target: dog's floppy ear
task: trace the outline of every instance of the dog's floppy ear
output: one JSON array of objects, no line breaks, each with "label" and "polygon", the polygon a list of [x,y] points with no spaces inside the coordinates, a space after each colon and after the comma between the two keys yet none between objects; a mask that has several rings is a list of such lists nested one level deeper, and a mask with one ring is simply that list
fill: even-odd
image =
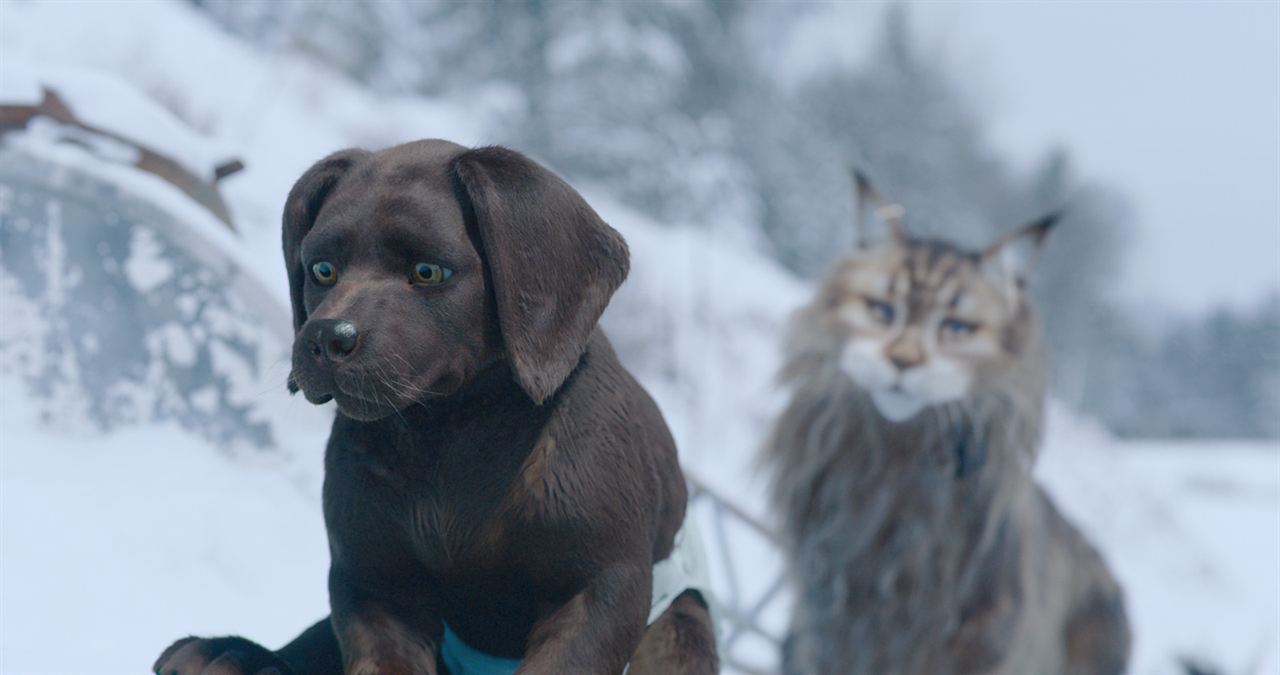
[{"label": "dog's floppy ear", "polygon": [[328,195],[344,174],[358,161],[370,152],[358,149],[349,149],[334,153],[316,163],[299,178],[288,195],[283,212],[283,251],[289,283],[295,334],[307,320],[303,296],[305,274],[300,257],[300,246],[302,240],[312,227]]},{"label": "dog's floppy ear", "polygon": [[624,281],[629,269],[628,248],[620,235],[605,223],[575,190],[550,171],[516,151],[494,146],[465,151],[454,160],[453,171],[464,207],[471,206],[495,296],[499,325],[514,374],[523,389],[539,405],[559,388],[578,363],[590,335],[615,289]]}]

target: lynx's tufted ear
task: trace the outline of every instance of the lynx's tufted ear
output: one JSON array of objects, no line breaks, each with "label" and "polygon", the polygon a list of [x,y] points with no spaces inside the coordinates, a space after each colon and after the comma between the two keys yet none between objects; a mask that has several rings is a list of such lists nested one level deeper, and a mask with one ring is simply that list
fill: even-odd
[{"label": "lynx's tufted ear", "polygon": [[599,318],[614,291],[626,277],[629,269],[628,249],[622,237],[605,223],[575,190],[549,170],[517,152],[498,146],[467,151],[454,160],[453,171],[465,210],[469,206],[477,228],[496,301],[499,325],[514,375],[531,399],[540,404],[554,394],[576,367]]},{"label": "lynx's tufted ear", "polygon": [[[303,295],[305,273],[300,256],[301,241],[313,226],[329,194],[343,176],[361,159],[369,155],[368,151],[357,149],[349,149],[334,153],[316,163],[299,178],[287,197],[283,213],[283,252],[290,290],[293,324],[296,335],[307,319]],[[295,394],[298,387],[290,376],[289,388]]]},{"label": "lynx's tufted ear", "polygon": [[857,243],[858,248],[869,248],[890,241],[900,244],[907,242],[908,234],[903,219],[905,212],[902,206],[889,202],[860,170],[854,167],[851,171],[856,192],[855,209],[855,220]]},{"label": "lynx's tufted ear", "polygon": [[1054,211],[1040,218],[999,238],[985,249],[981,255],[984,270],[1009,285],[1018,288],[1024,287],[1034,264],[1043,248],[1045,240],[1052,229],[1061,219],[1063,211]]}]

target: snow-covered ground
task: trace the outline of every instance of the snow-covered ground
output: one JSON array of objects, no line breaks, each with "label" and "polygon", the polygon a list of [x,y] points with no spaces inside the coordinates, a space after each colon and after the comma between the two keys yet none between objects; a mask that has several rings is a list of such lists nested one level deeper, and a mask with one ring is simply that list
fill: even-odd
[{"label": "snow-covered ground", "polygon": [[[246,634],[272,646],[282,644],[326,612],[327,552],[318,501],[318,451],[324,432],[299,400],[299,460],[229,454],[174,426],[158,425],[99,436],[53,430],[36,421],[21,397],[6,393],[0,409],[0,669],[5,674],[142,673],[164,644],[184,634]],[[1222,665],[1227,673],[1277,673],[1277,613],[1280,602],[1280,466],[1274,449],[1227,443],[1172,448],[1159,444],[1116,444],[1100,435],[1083,444],[1065,415],[1054,416],[1054,433],[1040,472],[1066,510],[1096,539],[1124,582],[1135,627],[1134,674],[1177,673],[1173,657],[1192,654]],[[757,593],[776,569],[776,557],[746,531],[729,530],[743,556],[744,588]],[[769,658],[763,644],[744,643],[746,657]],[[722,457],[726,470],[740,470],[744,455]],[[785,614],[775,610],[767,621],[777,631]],[[719,572],[715,582],[726,589],[727,579]]]},{"label": "snow-covered ground", "polygon": [[[254,384],[253,404],[269,411],[282,446],[270,451],[214,443],[171,422],[126,427],[104,435],[46,415],[12,374],[0,375],[0,673],[141,673],[166,643],[184,634],[242,633],[270,645],[281,644],[324,613],[327,557],[319,506],[320,455],[330,411],[284,395],[279,369]],[[0,102],[35,101],[35,82],[58,87],[76,112],[89,121],[154,143],[199,171],[226,157],[241,157],[249,168],[223,186],[240,235],[209,235],[209,245],[239,260],[278,305],[285,306],[285,279],[279,268],[278,213],[287,188],[309,163],[339,147],[376,147],[430,135],[483,144],[486,113],[505,102],[387,99],[303,60],[262,52],[222,33],[185,4],[85,2],[0,5]],[[1085,420],[1055,406],[1037,475],[1103,550],[1126,586],[1135,627],[1134,674],[1174,674],[1179,655],[1202,657],[1233,673],[1280,674],[1280,448],[1268,444],[1118,442]],[[659,226],[615,203],[605,191],[586,185],[588,200],[629,239],[634,271],[604,320],[621,352],[664,409],[690,471],[749,512],[767,518],[761,478],[751,466],[755,448],[784,395],[771,385],[787,315],[809,291],[775,264],[726,235],[674,225]],[[741,594],[759,593],[777,572],[777,556],[751,533],[731,528],[729,548],[742,565]],[[173,205],[172,187],[153,181],[128,187]],[[50,150],[49,157],[93,171],[93,159]],[[779,602],[764,617],[776,632],[786,620]],[[0,318],[20,303],[0,286]],[[21,339],[24,324],[8,323],[0,341]],[[747,644],[742,655],[768,661],[768,648]],[[718,572],[715,582],[726,590],[730,579]]]},{"label": "snow-covered ground", "polygon": [[1116,442],[1100,429],[1062,409],[1051,407],[1047,443],[1035,473],[1065,511],[1103,551],[1125,587],[1135,637],[1131,671],[1136,675],[1174,673],[1175,658],[1189,657],[1221,667],[1223,673],[1280,674],[1280,447],[1265,443],[1209,442]]}]

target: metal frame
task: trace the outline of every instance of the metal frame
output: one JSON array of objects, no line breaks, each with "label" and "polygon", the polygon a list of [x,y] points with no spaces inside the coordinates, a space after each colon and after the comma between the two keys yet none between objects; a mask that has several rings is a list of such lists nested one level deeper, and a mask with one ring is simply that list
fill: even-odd
[{"label": "metal frame", "polygon": [[728,553],[730,549],[727,527],[730,522],[737,522],[757,533],[775,547],[780,547],[780,542],[772,529],[713,490],[697,478],[688,475],[690,505],[706,501],[710,506],[711,518],[699,521],[722,553],[719,565],[729,587],[727,597],[718,597],[720,612],[725,624],[720,649],[722,666],[747,675],[772,675],[772,671],[758,664],[746,663],[733,655],[733,646],[744,636],[754,634],[780,650],[784,637],[772,633],[761,624],[761,614],[785,587],[786,579],[781,571],[769,583],[765,592],[753,602],[746,605],[735,562]]}]

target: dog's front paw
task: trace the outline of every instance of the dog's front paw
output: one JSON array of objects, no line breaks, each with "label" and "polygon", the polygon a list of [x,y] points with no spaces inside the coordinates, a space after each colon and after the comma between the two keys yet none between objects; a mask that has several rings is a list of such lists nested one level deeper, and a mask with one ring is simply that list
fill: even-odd
[{"label": "dog's front paw", "polygon": [[188,637],[179,640],[164,650],[151,669],[159,675],[293,675],[293,671],[271,651],[242,637],[203,638]]}]

